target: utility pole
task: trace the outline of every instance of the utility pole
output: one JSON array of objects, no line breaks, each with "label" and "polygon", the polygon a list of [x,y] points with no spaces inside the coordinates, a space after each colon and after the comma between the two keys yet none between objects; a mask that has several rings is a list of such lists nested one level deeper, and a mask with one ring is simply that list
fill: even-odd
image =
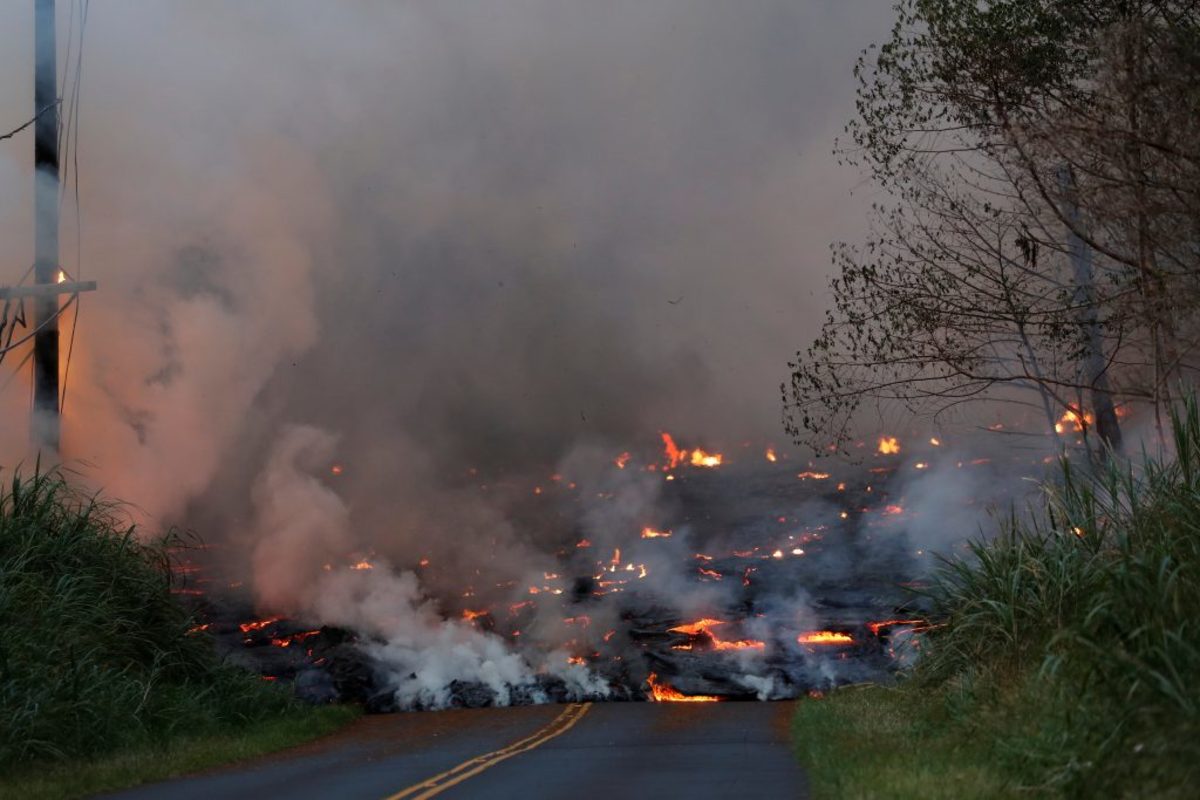
[{"label": "utility pole", "polygon": [[[35,227],[34,286],[54,286],[59,276],[59,116],[56,70],[55,0],[35,0],[35,153]],[[57,452],[60,444],[59,369],[59,294],[56,292],[34,297],[33,394],[32,434],[36,445]]]},{"label": "utility pole", "polygon": [[[1122,452],[1122,438],[1107,375],[1107,365],[1096,305],[1094,285],[1094,269],[1091,249],[1076,232],[1081,224],[1081,214],[1076,197],[1077,187],[1073,170],[1068,164],[1059,167],[1059,182],[1066,206],[1064,210],[1068,225],[1067,236],[1068,251],[1074,274],[1075,299],[1084,340],[1085,358],[1080,370],[1090,391],[1097,432],[1102,442],[1118,454]],[[1083,408],[1079,412],[1082,422]]]}]

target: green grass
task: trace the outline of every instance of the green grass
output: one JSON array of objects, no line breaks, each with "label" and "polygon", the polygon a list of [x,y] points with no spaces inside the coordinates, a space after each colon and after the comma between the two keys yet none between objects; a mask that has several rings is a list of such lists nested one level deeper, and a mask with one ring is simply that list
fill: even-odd
[{"label": "green grass", "polygon": [[953,800],[1008,797],[1013,794],[1006,785],[1007,775],[997,767],[987,742],[965,737],[946,723],[944,710],[930,693],[870,686],[841,689],[822,699],[802,701],[792,726],[797,753],[804,765],[815,797],[855,800],[859,798],[921,798]]},{"label": "green grass", "polygon": [[[160,776],[292,743],[324,731],[349,712],[342,710],[315,711],[294,701],[289,692],[219,660],[207,635],[193,631],[195,620],[171,593],[170,547],[179,543],[175,536],[147,543],[138,537],[119,506],[75,493],[59,473],[37,473],[25,479],[15,475],[0,491],[0,774],[4,793],[13,793],[12,782],[46,775],[45,787],[89,786],[89,790]],[[68,796],[70,790],[45,788],[49,796]],[[56,775],[71,775],[71,781],[60,781]]]},{"label": "green grass", "polygon": [[174,777],[282,750],[332,732],[361,714],[361,710],[346,705],[297,710],[288,715],[251,724],[232,731],[196,737],[179,736],[160,746],[147,745],[126,749],[90,760],[26,764],[0,779],[0,798],[28,798],[32,800],[63,800],[83,797]]},{"label": "green grass", "polygon": [[[1032,522],[1004,519],[995,538],[972,545],[968,558],[945,563],[928,594],[933,609],[920,663],[898,688],[834,692],[827,700],[803,704],[796,723],[797,745],[813,777],[817,797],[929,797],[945,785],[958,786],[952,796],[1002,796],[1006,793],[1055,797],[1191,797],[1200,782],[1200,412],[1194,399],[1173,417],[1173,458],[1110,465],[1085,474],[1064,462],[1061,478],[1046,488],[1046,502]],[[919,775],[932,768],[942,777],[925,789],[904,776],[895,759],[904,751]],[[860,762],[840,778],[818,762]]]}]

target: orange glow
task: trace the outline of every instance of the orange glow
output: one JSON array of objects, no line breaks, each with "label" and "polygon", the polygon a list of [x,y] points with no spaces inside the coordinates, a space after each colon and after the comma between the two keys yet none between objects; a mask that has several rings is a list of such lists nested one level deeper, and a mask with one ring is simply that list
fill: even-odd
[{"label": "orange glow", "polygon": [[717,702],[721,699],[717,696],[701,695],[684,695],[665,683],[658,683],[656,674],[651,672],[647,679],[650,689],[650,699],[654,702]]},{"label": "orange glow", "polygon": [[67,278],[65,271],[60,269],[57,273],[56,279],[56,283],[62,284],[66,282]]},{"label": "orange glow", "polygon": [[1075,408],[1069,408],[1064,413],[1060,419],[1055,425],[1055,432],[1062,433],[1068,430],[1076,432],[1082,432],[1086,427],[1090,427],[1094,422],[1094,415],[1086,412],[1081,417]]},{"label": "orange glow", "polygon": [[923,620],[907,619],[894,619],[890,620],[880,621],[867,623],[867,626],[873,634],[878,635],[880,631],[884,628],[900,625],[915,625],[922,624]]},{"label": "orange glow", "polygon": [[831,631],[810,631],[800,635],[797,640],[799,644],[820,645],[840,645],[853,643],[853,639],[849,634]]},{"label": "orange glow", "polygon": [[469,621],[485,616],[489,613],[487,610],[477,610],[465,609],[462,613],[462,618]]},{"label": "orange glow", "polygon": [[591,542],[586,538],[581,540],[576,544],[576,548],[591,548]]},{"label": "orange glow", "polygon": [[718,580],[723,579],[723,574],[717,571],[705,568],[699,568],[698,572],[702,575]]},{"label": "orange glow", "polygon": [[880,437],[877,448],[877,452],[881,454],[898,454],[900,451],[900,443],[896,437],[889,436],[887,437]]},{"label": "orange glow", "polygon": [[765,452],[765,456],[766,460],[773,463],[777,461],[777,457],[775,452],[773,448],[767,448]]},{"label": "orange glow", "polygon": [[664,445],[664,453],[667,460],[667,468],[672,469],[676,467],[686,459],[688,451],[678,448],[672,436],[666,432],[662,432],[661,435]]},{"label": "orange glow", "polygon": [[668,629],[669,632],[681,633],[689,635],[696,635],[709,632],[709,628],[726,624],[724,621],[708,618],[704,618],[695,622]]},{"label": "orange glow", "polygon": [[244,633],[263,629],[267,626],[283,619],[283,617],[277,616],[247,623],[243,623],[239,625],[240,630]]},{"label": "orange glow", "polygon": [[344,467],[340,464],[333,464],[330,469],[330,473],[335,476],[339,476],[343,474]]},{"label": "orange glow", "polygon": [[668,538],[672,536],[672,531],[661,531],[648,527],[644,527],[641,533],[641,538],[645,539],[658,538]]},{"label": "orange glow", "polygon": [[708,453],[697,447],[691,454],[690,462],[692,466],[711,468],[719,466],[723,463],[723,455],[716,453]]},{"label": "orange glow", "polygon": [[308,638],[319,634],[320,630],[312,630],[294,634],[289,636],[274,638],[271,639],[270,644],[276,647],[286,648],[297,642],[301,642]]},{"label": "orange glow", "polygon": [[929,441],[931,445],[935,447],[940,447],[941,443],[939,439],[933,436]]},{"label": "orange glow", "polygon": [[350,566],[350,569],[358,571],[369,570],[373,569],[373,565],[365,559],[364,559]]},{"label": "orange glow", "polygon": [[579,656],[572,656],[568,658],[568,663],[572,665],[584,665],[586,662],[584,658]]},{"label": "orange glow", "polygon": [[630,460],[632,455],[628,452],[623,452],[614,460],[614,464],[620,469],[624,469]]},{"label": "orange glow", "polygon": [[[695,622],[668,629],[669,632],[682,633],[691,636],[706,636],[714,649],[718,651],[741,650],[765,650],[765,643],[758,640],[736,640],[730,641],[721,639],[713,633],[712,628],[726,624],[724,621],[709,618],[705,618]],[[677,645],[673,649],[689,650],[693,648],[692,644]]]},{"label": "orange glow", "polygon": [[810,471],[806,471],[797,474],[797,478],[804,480],[808,479],[819,480],[827,479],[831,476],[827,473],[825,473]]}]

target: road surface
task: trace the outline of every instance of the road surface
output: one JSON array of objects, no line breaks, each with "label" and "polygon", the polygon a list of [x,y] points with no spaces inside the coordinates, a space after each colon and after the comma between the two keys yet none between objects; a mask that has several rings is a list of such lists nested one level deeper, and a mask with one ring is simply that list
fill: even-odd
[{"label": "road surface", "polygon": [[451,800],[635,798],[804,798],[804,779],[788,745],[788,724],[794,709],[791,703],[732,702],[728,703],[609,703],[392,714],[362,718],[335,735],[261,760],[109,795],[122,800],[265,800],[269,798],[361,798],[365,800]]}]

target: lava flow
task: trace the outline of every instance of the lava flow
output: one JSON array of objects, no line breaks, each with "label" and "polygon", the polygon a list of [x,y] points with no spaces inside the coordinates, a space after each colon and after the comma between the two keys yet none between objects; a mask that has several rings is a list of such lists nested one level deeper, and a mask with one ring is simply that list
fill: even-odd
[{"label": "lava flow", "polygon": [[686,695],[663,683],[658,683],[656,674],[651,672],[646,680],[650,688],[649,699],[653,702],[719,702],[722,698],[712,695]]},{"label": "lava flow", "polygon": [[[757,640],[722,640],[713,633],[712,628],[726,624],[724,621],[705,618],[695,622],[680,626],[669,628],[668,632],[681,633],[708,642],[713,649],[719,651],[744,650],[765,650],[765,642]],[[673,649],[693,649],[693,643],[678,645]]]}]

